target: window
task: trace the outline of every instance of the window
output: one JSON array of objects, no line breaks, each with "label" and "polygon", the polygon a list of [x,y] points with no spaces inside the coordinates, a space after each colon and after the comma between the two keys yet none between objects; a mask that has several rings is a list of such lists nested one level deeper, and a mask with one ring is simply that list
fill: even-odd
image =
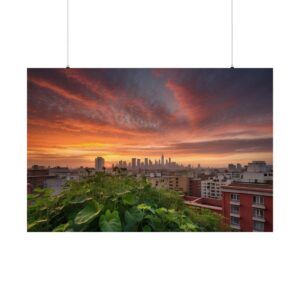
[{"label": "window", "polygon": [[231,217],[231,225],[240,225],[240,221],[238,217]]},{"label": "window", "polygon": [[256,231],[264,231],[264,224],[263,222],[255,221],[254,221],[253,225],[253,229]]},{"label": "window", "polygon": [[240,202],[240,195],[238,194],[231,194],[231,200],[236,202]]},{"label": "window", "polygon": [[264,218],[264,211],[263,209],[255,208],[253,210],[253,216],[257,218]]},{"label": "window", "polygon": [[264,204],[264,197],[259,195],[255,195],[253,198],[253,204],[257,204],[262,205]]},{"label": "window", "polygon": [[231,205],[231,213],[234,214],[239,214],[240,210],[239,212],[239,206],[233,205]]}]

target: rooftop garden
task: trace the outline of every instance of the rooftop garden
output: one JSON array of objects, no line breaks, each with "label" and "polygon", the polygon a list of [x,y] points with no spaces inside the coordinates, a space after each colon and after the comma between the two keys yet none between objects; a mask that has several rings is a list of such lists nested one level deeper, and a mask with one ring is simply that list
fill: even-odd
[{"label": "rooftop garden", "polygon": [[171,232],[222,231],[228,230],[223,221],[223,217],[206,209],[195,209],[186,207],[179,193],[169,190],[153,188],[144,178],[138,178],[119,175],[111,176],[104,173],[99,173],[94,176],[90,176],[80,181],[69,181],[65,186],[63,192],[55,196],[50,189],[35,189],[33,194],[28,194],[28,231],[81,232],[95,232],[99,231],[106,232]]}]

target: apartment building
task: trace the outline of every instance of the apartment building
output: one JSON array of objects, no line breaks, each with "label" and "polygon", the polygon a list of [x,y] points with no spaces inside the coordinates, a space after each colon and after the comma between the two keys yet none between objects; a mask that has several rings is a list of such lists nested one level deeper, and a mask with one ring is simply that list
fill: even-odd
[{"label": "apartment building", "polygon": [[273,181],[273,173],[272,166],[268,165],[267,165],[265,161],[252,161],[254,162],[248,164],[247,169],[247,171],[242,174],[241,179],[242,182],[259,183],[269,183]]},{"label": "apartment building", "polygon": [[273,232],[273,187],[269,184],[245,183],[236,182],[222,187],[223,199],[223,207],[225,219],[232,229],[239,231],[246,231]]},{"label": "apartment building", "polygon": [[215,178],[217,179],[210,179],[201,181],[201,197],[206,198],[220,200],[222,199],[222,193],[221,189],[222,187],[230,184],[231,182],[231,180],[225,179],[219,179]]},{"label": "apartment building", "polygon": [[190,178],[189,183],[189,190],[190,194],[188,195],[195,197],[201,197],[201,181],[204,179],[198,178]]},{"label": "apartment building", "polygon": [[188,194],[189,192],[189,177],[185,176],[164,176],[160,177],[148,177],[148,181],[150,182],[152,186],[158,188],[162,188],[174,190],[183,192],[184,194]]}]

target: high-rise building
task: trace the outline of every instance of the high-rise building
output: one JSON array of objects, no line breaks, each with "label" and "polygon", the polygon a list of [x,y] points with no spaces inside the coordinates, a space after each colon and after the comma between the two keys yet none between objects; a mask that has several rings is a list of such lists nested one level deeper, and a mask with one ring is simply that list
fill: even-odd
[{"label": "high-rise building", "polygon": [[161,160],[161,165],[164,166],[164,155],[162,153]]},{"label": "high-rise building", "polygon": [[105,165],[105,161],[104,158],[100,157],[97,157],[95,160],[95,170],[99,172],[99,171],[103,171],[104,165]]},{"label": "high-rise building", "polygon": [[148,168],[148,158],[145,158],[144,161],[145,168]]},{"label": "high-rise building", "polygon": [[132,164],[131,162],[132,168],[133,169],[137,168],[136,167],[136,158],[132,158]]},{"label": "high-rise building", "polygon": [[140,169],[141,165],[141,160],[139,159],[137,159],[137,168]]}]

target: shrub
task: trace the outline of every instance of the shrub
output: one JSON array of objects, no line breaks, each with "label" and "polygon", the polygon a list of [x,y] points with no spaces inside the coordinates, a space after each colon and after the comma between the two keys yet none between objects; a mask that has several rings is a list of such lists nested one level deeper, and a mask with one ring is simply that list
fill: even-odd
[{"label": "shrub", "polygon": [[72,180],[66,184],[62,193],[55,195],[48,189],[35,189],[34,193],[28,196],[28,231],[53,231],[57,232],[70,231],[107,231],[111,232],[126,231],[172,231],[176,232],[183,231],[224,231],[222,218],[218,215],[205,210],[195,210],[187,208],[178,193],[174,191],[153,188],[143,179],[118,175],[112,176],[100,173],[77,182]]}]

